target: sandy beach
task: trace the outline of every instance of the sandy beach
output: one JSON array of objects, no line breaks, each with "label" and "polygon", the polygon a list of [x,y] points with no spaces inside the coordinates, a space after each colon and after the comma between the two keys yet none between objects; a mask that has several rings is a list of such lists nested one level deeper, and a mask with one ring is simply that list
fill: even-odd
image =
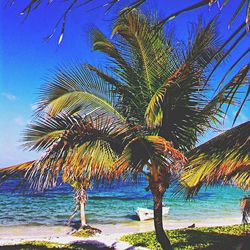
[{"label": "sandy beach", "polygon": [[[43,241],[48,241],[66,244],[68,244],[81,241],[83,243],[91,243],[96,244],[102,246],[115,247],[115,249],[125,249],[132,247],[127,243],[119,241],[120,237],[125,234],[152,231],[154,228],[153,223],[153,219],[149,221],[141,222],[137,221],[128,223],[114,224],[98,224],[92,225],[102,230],[102,233],[94,237],[86,238],[77,237],[71,236],[72,228],[65,226],[33,226],[29,225],[9,226],[0,226],[0,246],[5,245],[16,244],[27,241],[32,241],[36,240]],[[241,218],[222,218],[218,219],[196,220],[177,221],[169,220],[166,219],[164,222],[164,229],[172,229],[185,228],[194,223],[195,223],[196,227],[200,227],[207,226],[207,227],[232,225],[241,223]],[[139,247],[133,249],[144,249]]]}]

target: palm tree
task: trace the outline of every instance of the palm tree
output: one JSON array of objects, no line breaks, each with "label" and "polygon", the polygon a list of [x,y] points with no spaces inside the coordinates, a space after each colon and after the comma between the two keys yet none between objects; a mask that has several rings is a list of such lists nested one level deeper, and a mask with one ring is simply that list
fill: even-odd
[{"label": "palm tree", "polygon": [[70,224],[75,215],[78,210],[80,210],[80,214],[81,228],[83,228],[87,226],[85,211],[85,208],[87,200],[87,190],[90,186],[91,185],[90,181],[85,178],[76,178],[78,179],[68,180],[62,180],[65,182],[69,183],[74,189],[74,195],[75,207],[72,214],[69,219],[67,223],[67,225],[71,225]]},{"label": "palm tree", "polygon": [[[148,19],[136,12],[132,12],[126,16],[120,17],[113,27],[113,40],[111,41],[98,30],[93,30],[93,48],[107,55],[109,64],[105,71],[93,66],[87,65],[90,69],[97,73],[100,77],[112,83],[119,95],[118,107],[120,112],[129,119],[131,114],[134,121],[145,126],[147,130],[156,133],[172,143],[174,147],[184,152],[188,152],[195,146],[198,136],[202,135],[213,124],[218,124],[218,119],[226,115],[222,110],[222,105],[232,103],[234,94],[238,92],[249,70],[249,66],[242,68],[214,97],[209,99],[208,94],[214,90],[208,88],[207,81],[211,67],[224,57],[221,49],[221,45],[216,32],[214,19],[204,28],[201,22],[194,28],[188,48],[182,49],[183,44],[178,45],[173,49],[173,40],[165,38],[162,28],[156,32],[154,28],[157,21]],[[149,187],[154,196],[154,202],[156,237],[164,249],[169,247],[163,231],[161,215],[162,211],[161,200],[169,184],[169,173],[160,172],[156,175],[151,171],[148,177]],[[130,167],[133,172],[139,153],[135,146],[128,149],[127,157],[123,160],[122,171]],[[148,165],[149,169],[154,168],[154,163]]]},{"label": "palm tree", "polygon": [[[171,177],[178,175],[185,160],[182,154],[178,150],[187,152],[195,146],[198,136],[202,134],[222,117],[223,113],[220,105],[231,102],[233,94],[239,91],[239,86],[235,86],[235,81],[240,78],[244,80],[249,69],[244,68],[219,91],[213,98],[209,97],[212,91],[207,83],[207,78],[213,65],[219,61],[223,55],[220,50],[221,44],[216,31],[215,19],[204,26],[201,21],[194,28],[188,44],[177,42],[171,32],[166,35],[162,27],[156,30],[155,26],[158,21],[156,17],[147,17],[136,10],[118,18],[113,27],[113,40],[108,39],[101,31],[96,29],[92,30],[93,48],[105,54],[107,58],[107,67],[103,68],[90,65],[75,67],[60,68],[52,79],[48,80],[41,93],[37,115],[42,117],[46,114],[47,119],[43,118],[39,120],[40,125],[25,137],[26,145],[29,149],[47,149],[47,153],[28,170],[26,176],[30,180],[36,180],[36,188],[45,188],[55,185],[61,172],[67,175],[90,177],[98,179],[107,178],[111,180],[115,177],[130,178],[131,172],[135,178],[140,172],[145,174],[149,184],[148,189],[152,192],[154,201],[154,221],[156,232],[156,236],[163,249],[171,249],[170,243],[163,229],[162,218],[162,198],[171,182]],[[71,126],[58,130],[54,122],[66,124],[71,122]],[[106,171],[107,167],[113,170],[111,175]],[[65,111],[67,115],[61,117]]]},{"label": "palm tree", "polygon": [[[157,145],[158,141],[164,144],[162,137],[172,142],[174,147],[183,151],[187,151],[195,145],[198,135],[203,133],[210,125],[211,120],[216,121],[215,114],[219,114],[218,98],[213,100],[207,105],[208,101],[206,95],[210,92],[205,82],[208,67],[221,58],[221,54],[218,50],[220,44],[215,27],[215,20],[211,21],[204,29],[200,20],[199,26],[194,27],[194,33],[187,49],[183,50],[184,44],[174,44],[175,40],[169,38],[172,34],[165,35],[162,28],[155,31],[156,17],[149,18],[137,12],[132,12],[119,18],[113,26],[113,40],[111,41],[100,31],[96,29],[92,31],[93,48],[107,55],[108,65],[106,69],[89,65],[85,65],[102,80],[112,85],[112,93],[117,101],[116,109],[126,122],[141,127],[140,131],[146,131],[146,136],[133,139],[122,148],[122,154],[117,161],[118,173],[124,174],[128,172],[138,174],[144,170],[145,165],[148,169],[147,176],[149,187],[154,197],[155,224],[157,239],[165,249],[169,248],[169,242],[164,232],[162,224],[162,198],[170,182],[169,174],[179,167],[172,164],[171,171],[161,168],[164,159],[151,156],[155,149],[151,145]],[[88,93],[88,89],[80,85],[79,81],[82,77],[79,70],[66,69],[59,71],[55,78],[46,85],[40,100],[38,112],[43,111],[46,107],[46,112],[53,116],[62,111],[66,108],[68,112],[76,112],[90,105],[88,101],[91,100],[91,107],[102,104],[94,99]],[[148,137],[147,133],[161,136],[160,138],[152,136]],[[105,110],[110,111],[109,106],[105,104]],[[166,144],[163,148],[170,148],[171,144]],[[224,100],[229,98],[220,98]]]}]

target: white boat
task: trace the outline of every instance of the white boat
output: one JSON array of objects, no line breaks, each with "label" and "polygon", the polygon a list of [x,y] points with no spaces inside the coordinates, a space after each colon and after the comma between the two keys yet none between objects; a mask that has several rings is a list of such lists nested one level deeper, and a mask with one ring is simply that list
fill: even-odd
[{"label": "white boat", "polygon": [[[141,222],[142,221],[152,219],[154,218],[154,211],[151,209],[144,208],[140,208],[138,207],[135,211],[138,216]],[[163,216],[167,216],[169,212],[170,207],[162,207],[162,214]]]}]

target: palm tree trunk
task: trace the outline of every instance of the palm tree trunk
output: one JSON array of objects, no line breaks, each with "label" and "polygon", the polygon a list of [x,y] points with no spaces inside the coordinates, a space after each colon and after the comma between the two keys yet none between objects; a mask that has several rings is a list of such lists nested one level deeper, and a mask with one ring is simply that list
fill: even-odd
[{"label": "palm tree trunk", "polygon": [[170,241],[167,236],[163,228],[162,215],[162,202],[163,194],[158,191],[159,190],[155,190],[153,191],[154,209],[154,224],[155,228],[156,236],[157,241],[159,242],[163,250],[171,250],[172,248]]},{"label": "palm tree trunk", "polygon": [[85,208],[85,203],[84,202],[80,202],[80,213],[81,227],[83,227],[87,225],[86,223]]},{"label": "palm tree trunk", "polygon": [[83,227],[87,225],[86,220],[85,211],[85,207],[87,199],[87,193],[86,189],[82,187],[78,190],[77,191],[78,200],[80,208],[80,213],[81,227]]}]

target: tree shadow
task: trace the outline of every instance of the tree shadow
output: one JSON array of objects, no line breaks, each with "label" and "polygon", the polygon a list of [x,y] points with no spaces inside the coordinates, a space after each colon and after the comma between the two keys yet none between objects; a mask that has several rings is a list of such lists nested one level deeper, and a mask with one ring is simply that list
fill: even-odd
[{"label": "tree shadow", "polygon": [[37,243],[25,243],[16,245],[12,245],[0,246],[0,250],[38,250],[57,249],[64,250],[68,249],[79,250],[109,250],[116,249],[113,247],[109,247],[103,243],[95,240],[88,240],[84,241],[77,241],[71,244],[68,244],[64,246],[60,244],[46,242],[44,243],[41,242]]},{"label": "tree shadow", "polygon": [[241,236],[226,234],[227,233],[206,232],[202,232],[197,230],[189,229],[184,232],[182,232],[179,236],[175,236],[175,238],[179,238],[177,243],[173,243],[173,247],[176,249],[181,249],[185,247],[192,246],[192,249],[221,250],[249,250],[250,248],[250,234],[242,235]]}]

